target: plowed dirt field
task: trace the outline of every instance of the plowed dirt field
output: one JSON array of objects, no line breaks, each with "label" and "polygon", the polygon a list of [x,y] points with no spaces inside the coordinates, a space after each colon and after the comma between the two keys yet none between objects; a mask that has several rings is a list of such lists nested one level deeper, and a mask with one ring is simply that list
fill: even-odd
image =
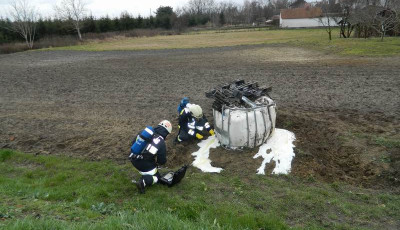
[{"label": "plowed dirt field", "polygon": [[[218,84],[236,79],[255,80],[261,84],[274,87],[272,95],[278,105],[277,127],[288,129],[296,134],[296,155],[292,168],[292,175],[331,182],[338,181],[369,187],[398,190],[400,183],[400,148],[399,144],[400,114],[400,57],[375,58],[335,56],[297,48],[272,45],[256,45],[218,48],[184,49],[149,51],[124,51],[94,52],[72,51],[34,51],[0,56],[0,148],[9,148],[35,154],[58,154],[83,157],[87,159],[96,160],[108,158],[121,162],[127,161],[131,139],[146,125],[156,125],[161,119],[170,119],[174,125],[173,134],[167,139],[169,167],[176,167],[194,160],[190,153],[198,149],[194,142],[178,146],[172,143],[177,133],[177,105],[182,96],[189,96],[192,102],[200,104],[208,117],[212,121],[211,100],[205,97],[205,92]],[[230,151],[219,148],[211,150],[210,158],[215,166],[230,170],[243,176],[254,174],[262,159],[251,159],[257,150]]]}]

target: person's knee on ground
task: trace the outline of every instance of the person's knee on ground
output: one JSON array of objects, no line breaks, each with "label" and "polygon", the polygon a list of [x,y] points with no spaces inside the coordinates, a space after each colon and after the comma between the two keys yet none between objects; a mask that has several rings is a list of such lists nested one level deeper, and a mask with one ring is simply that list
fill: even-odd
[{"label": "person's knee on ground", "polygon": [[148,187],[154,184],[158,183],[160,175],[158,173],[154,175],[143,175],[136,184],[139,191],[139,193],[145,193],[145,187]]},{"label": "person's knee on ground", "polygon": [[177,141],[179,143],[188,141],[193,138],[186,132],[182,130],[180,130],[176,138],[176,143]]},{"label": "person's knee on ground", "polygon": [[141,180],[143,180],[145,186],[150,186],[157,183],[158,181],[158,176],[156,175],[143,175],[141,178]]}]

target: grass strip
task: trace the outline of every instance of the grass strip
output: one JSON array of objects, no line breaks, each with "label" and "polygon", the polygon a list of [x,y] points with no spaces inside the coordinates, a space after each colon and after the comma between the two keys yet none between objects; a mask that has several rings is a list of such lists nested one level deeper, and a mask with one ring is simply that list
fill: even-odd
[{"label": "grass strip", "polygon": [[130,181],[135,172],[130,164],[118,165],[111,161],[94,162],[61,156],[30,155],[9,150],[0,150],[0,228],[9,229],[288,229],[290,225],[296,229],[318,229],[322,228],[333,229],[354,229],[392,227],[398,226],[400,217],[400,196],[387,192],[364,189],[338,183],[333,184],[316,182],[288,176],[264,176],[256,175],[242,176],[226,171],[220,174],[205,174],[194,168],[188,170],[187,175],[181,183],[171,188],[160,185],[149,187],[144,195],[139,195]]}]

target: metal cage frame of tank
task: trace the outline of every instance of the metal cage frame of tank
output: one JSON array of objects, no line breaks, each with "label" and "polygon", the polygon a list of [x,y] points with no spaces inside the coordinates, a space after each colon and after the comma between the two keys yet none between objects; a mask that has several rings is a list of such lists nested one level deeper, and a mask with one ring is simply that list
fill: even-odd
[{"label": "metal cage frame of tank", "polygon": [[[224,105],[222,107],[221,118],[221,122],[222,128],[214,127],[217,133],[221,134],[227,134],[228,138],[228,145],[225,145],[225,147],[230,148],[238,148],[235,146],[231,146],[230,126],[231,122],[231,113],[234,111],[246,111],[247,133],[247,145],[241,147],[246,147],[253,148],[257,146],[258,139],[257,136],[258,132],[257,127],[257,119],[256,112],[258,108],[261,114],[262,114],[265,130],[262,140],[262,143],[265,143],[271,135],[275,128],[276,122],[276,116],[274,121],[272,121],[270,106],[276,108],[276,103],[269,97],[268,97],[272,102],[271,104],[269,100],[267,100],[267,104],[257,106],[252,108],[228,107]],[[255,131],[254,145],[250,145],[250,136],[249,121],[248,114],[250,113],[254,113],[255,126],[256,132]],[[271,129],[267,136],[267,129],[265,116],[264,108],[267,108],[269,121],[271,122]],[[228,111],[228,131],[224,131],[224,116],[226,108]],[[213,118],[215,119],[215,115],[216,111],[213,108]],[[275,113],[276,115],[276,110]]]}]

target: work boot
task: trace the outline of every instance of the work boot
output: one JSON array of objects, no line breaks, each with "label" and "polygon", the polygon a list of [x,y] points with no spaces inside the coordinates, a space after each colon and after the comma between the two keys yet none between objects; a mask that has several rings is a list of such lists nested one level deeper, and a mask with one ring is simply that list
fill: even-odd
[{"label": "work boot", "polygon": [[144,194],[145,192],[145,186],[143,180],[139,180],[136,184],[137,187],[140,194]]}]

